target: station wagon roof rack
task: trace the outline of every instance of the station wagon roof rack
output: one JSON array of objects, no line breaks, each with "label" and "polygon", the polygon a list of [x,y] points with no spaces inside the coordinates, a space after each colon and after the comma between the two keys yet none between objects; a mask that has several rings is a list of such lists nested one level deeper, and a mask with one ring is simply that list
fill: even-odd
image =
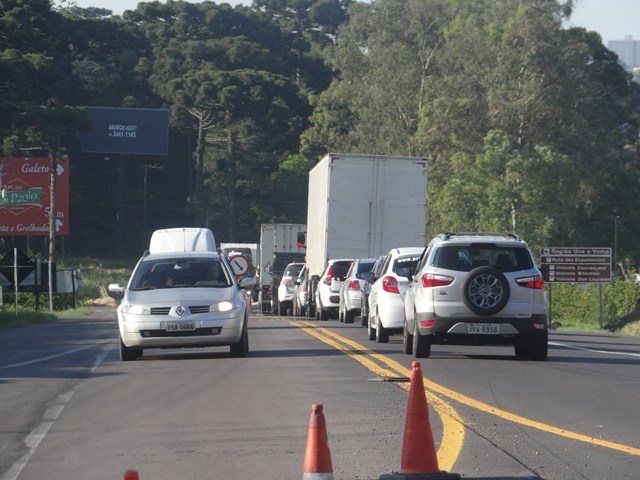
[{"label": "station wagon roof rack", "polygon": [[471,236],[479,236],[500,237],[509,238],[513,239],[517,241],[522,241],[522,238],[516,234],[504,232],[496,233],[498,232],[446,232],[438,235],[438,237],[444,240],[456,237]]}]

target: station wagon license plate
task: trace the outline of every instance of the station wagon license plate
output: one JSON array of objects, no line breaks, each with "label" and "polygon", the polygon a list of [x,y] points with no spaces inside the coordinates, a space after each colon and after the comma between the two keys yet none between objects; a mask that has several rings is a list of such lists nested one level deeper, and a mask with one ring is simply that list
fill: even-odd
[{"label": "station wagon license plate", "polygon": [[192,331],[196,330],[195,321],[168,321],[165,326],[165,330],[169,332]]},{"label": "station wagon license plate", "polygon": [[467,329],[469,334],[499,334],[500,330],[500,324],[483,324],[471,323],[467,325]]}]

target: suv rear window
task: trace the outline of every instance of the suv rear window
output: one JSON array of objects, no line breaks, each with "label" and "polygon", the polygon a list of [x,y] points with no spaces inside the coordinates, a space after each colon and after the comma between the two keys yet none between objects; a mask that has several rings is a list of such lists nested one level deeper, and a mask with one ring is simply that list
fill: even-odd
[{"label": "suv rear window", "polygon": [[470,271],[475,268],[482,266],[490,266],[504,272],[526,270],[528,270],[534,267],[531,256],[526,248],[520,247],[498,246],[490,244],[484,244],[482,245],[460,246],[442,246],[436,253],[434,257],[434,265],[439,268],[457,271]]}]

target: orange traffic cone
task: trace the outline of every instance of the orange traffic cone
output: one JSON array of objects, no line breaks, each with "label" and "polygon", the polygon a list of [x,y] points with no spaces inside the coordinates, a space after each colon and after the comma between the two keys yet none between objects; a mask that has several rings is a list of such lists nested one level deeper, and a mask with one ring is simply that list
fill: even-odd
[{"label": "orange traffic cone", "polygon": [[133,470],[127,470],[124,474],[124,480],[139,480],[139,476],[137,471]]},{"label": "orange traffic cone", "polygon": [[412,368],[403,442],[401,462],[401,469],[399,473],[384,474],[379,477],[380,480],[428,480],[444,480],[461,479],[460,475],[439,470],[435,445],[430,425],[427,401],[424,386],[423,377],[420,366],[420,362],[412,362]]},{"label": "orange traffic cone", "polygon": [[309,424],[308,435],[303,470],[303,480],[333,480],[333,471],[329,447],[325,421],[322,404],[313,404]]}]

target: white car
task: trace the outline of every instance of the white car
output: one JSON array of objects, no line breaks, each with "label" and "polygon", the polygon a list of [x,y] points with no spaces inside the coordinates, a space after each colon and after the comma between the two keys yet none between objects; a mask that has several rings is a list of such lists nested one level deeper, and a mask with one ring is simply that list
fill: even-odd
[{"label": "white car", "polygon": [[357,274],[369,271],[371,271],[375,262],[375,258],[366,258],[364,259],[356,259],[352,264],[343,282],[340,292],[339,312],[338,317],[340,322],[353,323],[356,316],[360,315],[361,309],[361,304],[362,290],[367,281],[357,278]]},{"label": "white car", "polygon": [[321,320],[327,320],[331,317],[337,317],[338,313],[340,297],[340,291],[344,279],[354,259],[330,259],[327,263],[323,272],[319,279],[315,293],[315,318]]},{"label": "white car", "polygon": [[392,249],[387,255],[378,274],[378,278],[371,287],[369,298],[368,333],[369,340],[375,340],[379,343],[387,343],[391,334],[402,333],[404,324],[404,309],[403,298],[409,286],[408,278],[412,273],[425,247],[404,247]]},{"label": "white car", "polygon": [[[124,295],[117,309],[120,342],[120,357],[122,361],[130,361],[142,356],[144,350],[151,348],[174,348],[228,346],[232,357],[245,357],[249,351],[248,328],[248,305],[246,292],[241,288],[225,257],[216,251],[212,233],[207,229],[184,228],[158,231],[154,233],[150,248],[138,262],[126,287],[116,283],[109,285],[109,290]],[[245,287],[251,287],[252,280],[247,278]]]},{"label": "white car", "polygon": [[278,302],[277,307],[277,314],[282,315],[293,315],[293,303],[295,292],[295,280],[306,265],[303,263],[291,263],[287,265],[282,276],[278,287],[277,298]]}]

